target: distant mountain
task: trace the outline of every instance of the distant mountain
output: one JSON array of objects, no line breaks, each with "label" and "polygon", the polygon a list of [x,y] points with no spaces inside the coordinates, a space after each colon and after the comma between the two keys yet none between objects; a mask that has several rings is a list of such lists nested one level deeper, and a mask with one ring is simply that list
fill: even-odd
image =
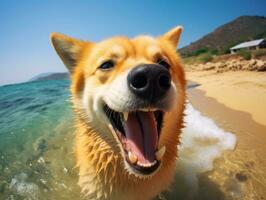
[{"label": "distant mountain", "polygon": [[194,51],[205,49],[223,51],[241,42],[256,39],[263,37],[266,37],[266,17],[262,16],[242,16],[230,22],[219,27],[212,32],[206,35],[200,39],[194,42],[189,45],[184,47],[179,50],[179,53],[184,56],[191,54]]},{"label": "distant mountain", "polygon": [[58,80],[69,79],[69,73],[67,72],[60,72],[58,73],[43,73],[36,76],[29,80],[30,81],[34,81],[49,80]]}]

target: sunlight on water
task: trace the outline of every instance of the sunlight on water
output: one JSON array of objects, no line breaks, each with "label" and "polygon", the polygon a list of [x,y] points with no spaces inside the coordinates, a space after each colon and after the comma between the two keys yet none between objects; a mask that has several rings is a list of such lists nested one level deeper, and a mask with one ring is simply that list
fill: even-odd
[{"label": "sunlight on water", "polygon": [[73,168],[73,161],[74,157],[73,152],[73,145],[74,137],[72,125],[72,114],[70,106],[68,89],[69,81],[43,81],[6,86],[0,87],[0,126],[1,124],[0,136],[0,199],[77,199],[78,189],[76,185],[77,177],[76,172]]},{"label": "sunlight on water", "polygon": [[[77,171],[74,167],[74,161],[73,146],[74,139],[73,118],[70,106],[68,89],[69,81],[41,81],[0,87],[0,124],[1,128],[0,133],[0,199],[5,199],[9,200],[18,199],[80,199],[80,192],[77,186]],[[197,174],[213,169],[214,159],[220,156],[224,150],[233,150],[236,140],[235,136],[222,130],[210,119],[201,115],[198,111],[193,108],[191,104],[187,104],[185,123],[186,121],[186,127],[183,131],[182,138],[182,144],[179,149],[179,155],[178,168],[176,178],[176,182],[165,195],[166,199],[171,199],[192,197],[197,193],[198,183]]]}]

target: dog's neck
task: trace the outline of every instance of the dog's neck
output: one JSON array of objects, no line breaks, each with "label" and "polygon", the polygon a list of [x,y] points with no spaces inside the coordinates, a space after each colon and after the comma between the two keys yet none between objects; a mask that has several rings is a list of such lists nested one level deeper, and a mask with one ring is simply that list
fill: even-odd
[{"label": "dog's neck", "polygon": [[79,184],[82,189],[82,193],[85,194],[88,198],[97,199],[102,199],[108,197],[112,193],[113,193],[118,183],[117,176],[117,171],[119,167],[119,157],[112,151],[110,146],[97,134],[93,130],[82,127],[78,127],[76,138],[76,150],[78,162],[77,164],[80,170],[79,173]]}]

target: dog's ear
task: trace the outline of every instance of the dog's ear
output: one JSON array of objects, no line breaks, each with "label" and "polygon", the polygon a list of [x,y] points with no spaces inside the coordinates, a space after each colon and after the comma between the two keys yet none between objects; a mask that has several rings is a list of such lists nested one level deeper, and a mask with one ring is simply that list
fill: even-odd
[{"label": "dog's ear", "polygon": [[86,45],[87,42],[83,42],[83,41],[72,38],[59,33],[52,33],[50,37],[51,39],[52,44],[56,51],[58,55],[59,55],[63,62],[70,72],[70,73],[73,72],[76,62],[80,56],[82,48]]},{"label": "dog's ear", "polygon": [[179,41],[183,28],[182,26],[178,26],[174,28],[169,31],[163,35],[163,38],[167,40],[176,48],[179,42]]}]

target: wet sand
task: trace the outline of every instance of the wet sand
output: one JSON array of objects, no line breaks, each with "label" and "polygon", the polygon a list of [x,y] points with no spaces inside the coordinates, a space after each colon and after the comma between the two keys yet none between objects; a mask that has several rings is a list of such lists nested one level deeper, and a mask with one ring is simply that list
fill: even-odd
[{"label": "wet sand", "polygon": [[213,171],[199,175],[200,184],[199,193],[206,193],[205,197],[212,196],[216,199],[266,199],[266,107],[266,74],[254,72],[229,72],[221,74],[210,72],[188,72],[187,79],[201,84],[200,86],[188,91],[188,97],[193,106],[195,107],[205,115],[213,119],[220,126],[225,130],[234,133],[237,137],[237,146],[233,152],[226,152],[222,158],[218,159],[215,163],[215,167]]}]

